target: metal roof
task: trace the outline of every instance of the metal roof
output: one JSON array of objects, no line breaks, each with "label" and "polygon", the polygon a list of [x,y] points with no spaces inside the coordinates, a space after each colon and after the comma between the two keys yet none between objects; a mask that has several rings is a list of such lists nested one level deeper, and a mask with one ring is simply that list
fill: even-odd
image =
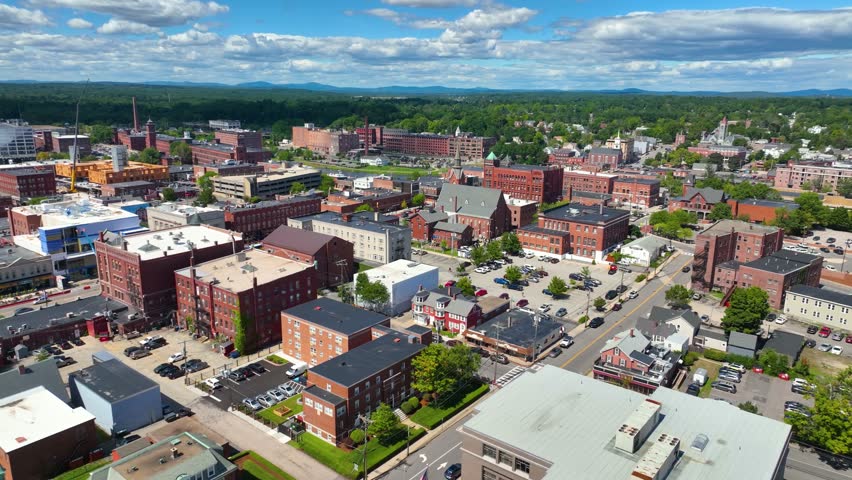
[{"label": "metal roof", "polygon": [[463,185],[449,184],[444,185],[435,204],[436,209],[451,213],[455,213],[482,218],[491,218],[503,199],[501,190]]},{"label": "metal roof", "polygon": [[444,231],[461,234],[467,230],[472,228],[468,225],[459,223],[450,223],[442,221],[437,222],[434,228],[435,230]]},{"label": "metal roof", "polygon": [[[638,462],[655,443],[652,439],[662,433],[681,439],[681,454],[667,478],[671,480],[741,479],[772,480],[787,448],[791,427],[775,420],[742,411],[726,402],[694,397],[665,388],[659,388],[649,398],[661,404],[662,419],[646,442],[633,454],[614,448],[614,436],[623,423],[649,396],[547,365],[536,372],[529,370],[477,406],[475,415],[463,425],[463,432],[482,438],[485,443],[507,444],[518,450],[517,456],[543,465],[547,470],[542,480],[628,478]],[[703,451],[688,447],[696,438],[708,439]]]},{"label": "metal roof", "polygon": [[728,347],[737,347],[753,351],[756,350],[758,337],[755,335],[732,331],[729,336],[728,343]]}]

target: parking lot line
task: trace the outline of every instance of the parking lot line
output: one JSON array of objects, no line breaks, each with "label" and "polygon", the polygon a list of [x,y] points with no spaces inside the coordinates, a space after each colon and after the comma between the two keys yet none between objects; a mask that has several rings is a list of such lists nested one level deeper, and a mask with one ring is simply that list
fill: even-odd
[{"label": "parking lot line", "polygon": [[[564,369],[569,364],[580,356],[593,345],[605,336],[610,334],[611,331],[623,322],[649,301],[664,288],[669,284],[663,281],[660,286],[649,295],[648,295],[646,299],[637,305],[629,312],[590,342],[578,352],[561,365],[560,368]],[[692,259],[690,259],[682,265],[681,269],[688,264],[692,262]]]}]

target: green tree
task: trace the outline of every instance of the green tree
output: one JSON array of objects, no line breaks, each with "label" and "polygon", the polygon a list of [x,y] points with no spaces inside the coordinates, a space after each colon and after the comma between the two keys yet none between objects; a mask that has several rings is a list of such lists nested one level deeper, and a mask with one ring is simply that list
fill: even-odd
[{"label": "green tree", "polygon": [[470,259],[474,265],[478,266],[488,261],[488,254],[484,246],[479,245],[475,245],[470,251]]},{"label": "green tree", "polygon": [[508,253],[519,253],[522,249],[521,244],[517,236],[514,232],[505,232],[501,237],[501,243],[502,249]]},{"label": "green tree", "polygon": [[190,146],[185,142],[181,141],[175,141],[170,144],[169,150],[171,156],[179,158],[182,163],[186,163],[191,162],[192,158],[192,150]]},{"label": "green tree", "polygon": [[666,301],[674,307],[687,307],[692,299],[693,291],[680,284],[675,284],[666,291],[665,297]]},{"label": "green tree", "polygon": [[716,203],[713,207],[709,215],[709,219],[716,221],[716,220],[731,219],[732,217],[732,209],[730,205],[726,203]]},{"label": "green tree", "polygon": [[141,151],[138,156],[137,161],[144,163],[151,164],[160,164],[161,158],[160,152],[156,148],[148,147]]},{"label": "green tree", "polygon": [[233,322],[235,330],[234,343],[234,347],[242,355],[253,353],[256,348],[255,339],[251,328],[252,320],[248,317],[243,317],[238,310],[234,310],[234,314],[235,314]]},{"label": "green tree", "polygon": [[307,190],[306,187],[303,183],[299,182],[294,182],[291,186],[289,194],[293,195],[305,192]]},{"label": "green tree", "polygon": [[838,207],[830,210],[826,217],[826,226],[829,228],[844,231],[848,231],[852,230],[852,220],[850,217],[850,211],[842,207]]},{"label": "green tree", "polygon": [[408,202],[404,200],[403,200],[400,205],[400,208],[403,209],[407,209],[408,207]]},{"label": "green tree", "polygon": [[373,212],[374,208],[369,204],[368,203],[364,203],[356,208],[355,210],[356,214],[358,212]]},{"label": "green tree", "polygon": [[365,438],[365,434],[364,434],[363,430],[355,428],[351,431],[349,435],[350,440],[352,441],[354,445],[359,445],[364,442]]},{"label": "green tree", "polygon": [[758,358],[759,363],[763,366],[764,370],[767,375],[774,376],[787,371],[789,367],[789,358],[785,355],[780,354],[771,348],[769,349],[764,349],[760,354]]},{"label": "green tree", "polygon": [[363,288],[361,292],[357,294],[359,299],[362,303],[367,305],[370,310],[382,310],[389,300],[389,293],[386,286],[379,280],[372,282],[368,282],[366,288]]},{"label": "green tree", "polygon": [[852,178],[845,178],[839,180],[837,184],[836,190],[838,195],[842,195],[846,198],[852,198]]},{"label": "green tree", "polygon": [[580,274],[586,279],[592,278],[591,277],[591,271],[590,267],[585,266],[580,269]]},{"label": "green tree", "polygon": [[91,144],[97,144],[112,143],[113,137],[113,130],[110,126],[98,124],[89,127],[88,132],[90,139]]},{"label": "green tree", "polygon": [[563,296],[568,290],[566,283],[563,279],[557,276],[553,276],[549,283],[548,288],[555,298]]},{"label": "green tree", "polygon": [[411,204],[415,206],[421,206],[424,204],[425,200],[425,194],[421,193],[417,193],[419,194],[415,194],[412,198]]},{"label": "green tree", "polygon": [[367,430],[370,435],[378,439],[380,443],[385,444],[399,433],[401,428],[401,421],[395,414],[392,408],[385,403],[381,403],[377,409],[370,414],[370,422]]},{"label": "green tree", "polygon": [[522,274],[520,269],[517,266],[511,265],[506,268],[504,276],[505,279],[511,283],[516,283],[521,280]]},{"label": "green tree", "polygon": [[178,197],[174,189],[173,189],[169,187],[164,187],[161,193],[163,200],[168,202],[172,202],[177,200]]},{"label": "green tree", "polygon": [[748,400],[747,402],[740,403],[738,404],[738,408],[744,411],[755,414],[759,415],[759,411],[757,406]]},{"label": "green tree", "polygon": [[448,349],[444,356],[445,373],[454,380],[456,385],[464,384],[471,380],[476,372],[478,372],[481,365],[481,358],[478,354],[474,354],[467,345],[459,343]]},{"label": "green tree", "polygon": [[459,288],[462,294],[466,296],[473,296],[475,292],[475,288],[471,281],[469,277],[466,276],[461,278],[456,282],[455,287]]},{"label": "green tree", "polygon": [[811,416],[807,417],[797,412],[786,412],[785,417],[785,422],[791,425],[795,436],[805,442],[825,449],[835,454],[847,456],[852,453],[852,416],[849,412],[852,401],[852,367],[848,367],[837,375],[834,379],[818,384],[814,396],[814,406],[811,410]]},{"label": "green tree", "polygon": [[818,193],[812,192],[806,192],[797,197],[795,201],[800,207],[797,209],[808,215],[812,223],[823,223],[824,217],[828,212],[828,208],[823,205]]},{"label": "green tree", "polygon": [[353,303],[353,294],[352,290],[351,285],[347,284],[341,284],[338,288],[338,294],[341,302],[349,304]]},{"label": "green tree", "polygon": [[757,287],[753,286],[746,288],[739,288],[738,286],[731,296],[729,301],[729,305],[722,320],[722,325],[727,333],[734,331],[750,334],[755,334],[759,330],[764,319],[767,315],[769,311],[768,296],[767,292]]},{"label": "green tree", "polygon": [[207,172],[195,180],[199,188],[199,192],[195,202],[201,205],[205,205],[216,202],[213,193],[213,177],[217,176],[217,173],[213,172]]},{"label": "green tree", "polygon": [[432,343],[411,360],[412,370],[412,388],[420,392],[427,393],[450,392],[455,385],[455,380],[449,376],[446,367],[445,357],[448,350],[442,344]]},{"label": "green tree", "polygon": [[487,256],[489,260],[497,260],[503,258],[502,241],[492,241],[487,244],[486,247]]},{"label": "green tree", "polygon": [[606,300],[605,299],[601,297],[597,297],[593,302],[593,306],[597,309],[599,310],[603,308],[606,304]]},{"label": "green tree", "polygon": [[319,189],[327,195],[334,189],[335,185],[334,179],[330,176],[322,173]]}]

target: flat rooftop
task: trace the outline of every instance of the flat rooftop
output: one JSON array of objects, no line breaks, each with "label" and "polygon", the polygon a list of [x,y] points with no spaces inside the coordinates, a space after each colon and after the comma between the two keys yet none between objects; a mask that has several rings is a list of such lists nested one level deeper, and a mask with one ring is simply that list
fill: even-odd
[{"label": "flat rooftop", "polygon": [[323,377],[344,386],[352,386],[366,379],[374,377],[378,373],[415,355],[427,346],[419,343],[408,343],[408,336],[403,334],[396,334],[390,333],[331,359],[312,368],[309,372]]},{"label": "flat rooftop", "polygon": [[291,308],[284,311],[287,315],[301,319],[314,324],[320,327],[346,335],[350,335],[388,320],[387,316],[348,304],[329,299],[322,297]]},{"label": "flat rooftop", "polygon": [[202,213],[223,211],[222,209],[217,207],[208,207],[194,206],[176,203],[168,202],[155,207],[151,207],[151,210],[162,212],[177,216],[190,217]]},{"label": "flat rooftop", "polygon": [[71,373],[77,383],[82,384],[110,403],[114,403],[142,392],[159,387],[157,383],[116,359],[109,360],[95,363],[89,367]]},{"label": "flat rooftop", "polygon": [[621,176],[614,181],[621,183],[628,183],[628,184],[632,183],[648,185],[658,185],[662,182],[658,179],[652,179],[632,177],[625,177]]},{"label": "flat rooftop", "polygon": [[261,174],[238,175],[219,177],[214,177],[214,181],[218,182],[237,183],[242,183],[245,178],[256,178],[258,183],[270,182],[288,178],[314,174],[320,175],[320,170],[307,167],[292,166],[275,170],[267,173]]},{"label": "flat rooftop", "polygon": [[13,176],[26,176],[42,174],[45,175],[53,175],[53,170],[41,170],[34,168],[24,167],[26,168],[10,169],[2,170],[2,174]]},{"label": "flat rooftop", "polygon": [[[317,214],[301,217],[297,217],[297,221],[304,221],[321,222],[333,224],[337,224],[344,227],[368,231],[376,233],[395,232],[399,232],[405,230],[409,230],[411,228],[385,223],[381,220],[377,221],[353,214],[352,219],[348,222],[343,220],[342,215],[328,211]],[[361,213],[371,213],[369,212],[358,212]]]},{"label": "flat rooftop", "polygon": [[540,216],[557,220],[565,220],[573,222],[595,224],[603,224],[629,217],[630,211],[597,206],[589,206],[578,203],[569,203],[569,204],[544,211]]},{"label": "flat rooftop", "polygon": [[[0,319],[0,338],[9,338],[24,335],[53,326],[79,322],[83,319],[91,319],[105,311],[118,312],[124,312],[129,310],[127,306],[118,302],[97,296],[74,300],[75,297],[52,297],[50,303],[39,305],[23,305],[17,309],[20,313]],[[69,314],[73,314],[69,319]]]},{"label": "flat rooftop", "polygon": [[219,244],[230,243],[234,240],[242,240],[242,234],[228,231],[205,225],[188,225],[164,230],[150,231],[122,236],[111,234],[106,235],[107,243],[117,248],[121,248],[121,241],[127,242],[127,251],[137,254],[142,261],[162,257],[168,254],[172,255],[187,252],[193,248],[201,249]]},{"label": "flat rooftop", "polygon": [[565,167],[564,171],[564,175],[574,175],[594,177],[611,178],[615,178],[619,175],[597,172],[591,172],[584,170],[573,170]]},{"label": "flat rooftop", "polygon": [[367,277],[372,281],[380,280],[384,283],[404,280],[406,277],[413,277],[432,272],[438,272],[438,267],[422,263],[418,263],[411,260],[402,259],[376,267],[366,271]]},{"label": "flat rooftop", "polygon": [[537,330],[535,324],[535,319],[538,315],[522,311],[518,309],[513,309],[502,313],[492,319],[468,330],[483,335],[489,338],[497,338],[499,331],[499,340],[501,345],[508,344],[531,348],[534,340],[547,338],[553,331],[561,328],[562,324],[549,319],[545,316],[540,316]]},{"label": "flat rooftop", "polygon": [[[219,454],[217,445],[202,436],[185,432],[151,445],[127,456],[94,472],[90,478],[99,480],[104,479],[143,480],[154,479],[159,480],[193,478],[186,473],[204,472],[208,467],[215,467],[216,479],[227,470],[232,470],[236,467]],[[178,454],[173,456],[173,451]]]},{"label": "flat rooftop", "polygon": [[714,236],[730,234],[732,230],[741,233],[752,233],[769,234],[777,232],[779,229],[775,227],[758,224],[736,220],[727,220],[721,220],[716,223],[699,234],[700,235],[709,235]]},{"label": "flat rooftop", "polygon": [[37,259],[48,258],[47,256],[19,246],[6,244],[0,248],[0,268],[5,268],[10,266],[20,260],[33,260]]},{"label": "flat rooftop", "polygon": [[512,197],[508,194],[504,194],[504,198],[508,206],[524,206],[537,203],[536,201],[523,199]]},{"label": "flat rooftop", "polygon": [[[471,435],[494,439],[520,450],[519,456],[537,463],[551,464],[543,480],[631,478],[631,474],[662,432],[680,439],[680,453],[667,480],[741,479],[771,480],[788,447],[791,427],[775,420],[745,412],[726,402],[692,396],[665,388],[659,388],[650,396],[547,365],[535,372],[529,370],[477,406],[473,417],[464,424],[463,431]],[[615,448],[614,443],[615,434],[648,399],[661,404],[661,419],[642,446],[634,454]]]},{"label": "flat rooftop", "polygon": [[82,408],[72,408],[43,387],[40,386],[0,399],[0,423],[3,427],[0,431],[0,450],[7,453],[25,447],[94,419],[94,415]]},{"label": "flat rooftop", "polygon": [[767,256],[744,264],[744,266],[770,272],[782,274],[788,274],[807,267],[820,256],[786,250],[779,250]]},{"label": "flat rooftop", "polygon": [[24,215],[40,215],[42,226],[46,228],[80,226],[113,220],[128,219],[138,219],[137,215],[112,205],[103,205],[92,202],[86,197],[74,197],[57,202],[51,203],[43,203],[39,205],[14,207],[13,212],[18,212]]},{"label": "flat rooftop", "polygon": [[[195,267],[196,278],[208,283],[215,280],[217,288],[234,293],[242,292],[253,288],[253,281],[256,279],[258,285],[266,284],[287,276],[313,268],[311,265],[276,256],[261,250],[253,249],[224,257],[200,264]],[[189,267],[174,272],[188,278],[190,274]]]},{"label": "flat rooftop", "polygon": [[822,288],[819,288],[802,284],[798,284],[790,288],[788,292],[842,305],[852,306],[852,295],[849,294]]}]

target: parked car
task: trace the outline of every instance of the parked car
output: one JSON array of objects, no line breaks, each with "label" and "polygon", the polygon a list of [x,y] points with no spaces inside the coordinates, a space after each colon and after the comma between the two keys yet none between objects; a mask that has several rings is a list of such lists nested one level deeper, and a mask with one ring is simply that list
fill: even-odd
[{"label": "parked car", "polygon": [[705,324],[710,322],[710,318],[709,315],[705,314],[700,316],[700,319],[702,323],[706,323]]},{"label": "parked car", "polygon": [[614,275],[618,271],[618,267],[617,266],[613,264],[614,265],[610,265],[610,267],[607,273],[610,275]]},{"label": "parked car", "polygon": [[637,298],[639,296],[638,292],[637,292],[634,290],[629,293],[628,298],[632,300],[633,299]]},{"label": "parked car", "polygon": [[831,348],[830,353],[834,355],[841,355],[843,351],[843,347],[835,345]]},{"label": "parked car", "polygon": [[742,374],[746,372],[746,367],[741,364],[728,362],[724,362],[726,363],[723,363],[722,368],[733,370]]},{"label": "parked car", "polygon": [[785,315],[779,315],[774,321],[775,324],[781,325],[785,324],[787,321],[787,319]]},{"label": "parked car", "polygon": [[144,347],[145,348],[149,350],[157,349],[162,347],[166,345],[167,343],[165,339],[161,338],[159,338],[146,343]]},{"label": "parked car", "polygon": [[611,300],[615,299],[618,295],[618,292],[615,290],[609,290],[605,295],[605,299],[607,300]]},{"label": "parked car", "polygon": [[182,367],[187,373],[191,373],[198,372],[210,366],[207,363],[197,359],[191,359],[185,363]]},{"label": "parked car", "polygon": [[625,292],[627,291],[627,287],[624,285],[620,285],[615,288],[616,292],[620,294]]},{"label": "parked car", "polygon": [[844,250],[841,248],[836,248],[833,250],[835,254],[840,255],[844,255]]},{"label": "parked car", "polygon": [[239,370],[233,370],[228,373],[228,378],[234,381],[239,382],[244,380],[247,378],[244,372],[243,371],[238,369]]},{"label": "parked car", "polygon": [[124,355],[128,357],[130,357],[133,353],[137,351],[144,350],[142,347],[138,346],[132,346],[124,349]]},{"label": "parked car", "polygon": [[592,328],[597,328],[603,325],[604,321],[603,317],[594,317],[589,323],[589,327]]},{"label": "parked car", "polygon": [[574,341],[573,337],[566,335],[561,339],[560,343],[560,347],[563,348],[568,348],[572,345],[573,345]]},{"label": "parked car", "polygon": [[255,411],[261,410],[263,408],[262,406],[256,399],[252,398],[246,398],[242,400],[242,403],[250,409],[250,410]]},{"label": "parked car", "polygon": [[170,379],[175,379],[183,376],[186,373],[180,368],[175,367],[166,371],[167,372],[165,376],[166,377]]},{"label": "parked car", "polygon": [[504,365],[509,364],[509,361],[507,356],[503,354],[496,353],[491,356],[492,360],[496,362]]},{"label": "parked car", "polygon": [[729,382],[723,381],[715,381],[711,383],[712,388],[713,388],[730,393],[736,394],[737,390],[736,385]]},{"label": "parked car", "polygon": [[510,283],[509,281],[501,277],[496,277],[493,279],[494,283],[495,283],[503,285],[509,285]]},{"label": "parked car", "polygon": [[845,339],[845,343],[849,343],[852,344],[852,335],[847,335]]},{"label": "parked car", "polygon": [[[452,465],[445,470],[444,475],[445,480],[458,480],[461,476],[462,468],[461,464],[456,463]],[[424,476],[425,478],[425,473]]]},{"label": "parked car", "polygon": [[612,307],[612,311],[620,311],[622,308],[622,304],[620,303],[614,303]]},{"label": "parked car", "polygon": [[562,349],[560,348],[554,348],[549,351],[547,356],[550,358],[555,358],[562,354]]},{"label": "parked car", "polygon": [[72,364],[76,362],[71,358],[63,355],[58,355],[53,357],[57,367],[61,368]]},{"label": "parked car", "polygon": [[215,390],[222,387],[222,383],[218,377],[210,377],[212,378],[205,379],[204,382],[210,389]]},{"label": "parked car", "polygon": [[542,304],[538,309],[538,310],[540,313],[544,313],[548,312],[551,308],[551,305],[549,304]]},{"label": "parked car", "polygon": [[518,291],[523,291],[523,286],[519,284],[510,284],[505,287],[511,290]]},{"label": "parked car", "polygon": [[835,332],[831,337],[831,338],[833,341],[837,341],[839,342],[843,340],[845,336],[845,334],[841,332]]},{"label": "parked car", "polygon": [[269,407],[273,406],[275,402],[274,401],[273,397],[272,397],[267,394],[261,394],[256,397],[257,402],[261,404],[261,405],[265,407]]},{"label": "parked car", "polygon": [[484,289],[480,289],[475,292],[475,296],[477,297],[484,296],[488,294],[488,291]]},{"label": "parked car", "polygon": [[807,327],[807,333],[810,334],[815,334],[819,331],[819,327],[815,326],[816,325],[811,325]]},{"label": "parked car", "polygon": [[817,335],[823,338],[827,338],[831,335],[832,331],[829,327],[827,327],[823,326],[819,331]]},{"label": "parked car", "polygon": [[511,299],[510,298],[509,294],[504,292],[499,295],[499,298],[509,300],[507,299]]},{"label": "parked car", "polygon": [[176,362],[184,359],[184,354],[180,352],[176,352],[176,353],[171,354],[168,359],[169,363],[174,363]]},{"label": "parked car", "polygon": [[256,363],[251,363],[247,365],[248,368],[252,370],[255,374],[259,375],[263,373],[267,372],[267,369],[260,364],[259,362],[254,362]]},{"label": "parked car", "polygon": [[129,356],[130,359],[136,360],[151,355],[150,351],[146,349],[140,349],[132,352]]},{"label": "parked car", "polygon": [[563,308],[559,308],[555,313],[555,316],[560,318],[564,317],[567,313],[567,309]]},{"label": "parked car", "polygon": [[[816,341],[812,339],[807,339],[804,344],[807,348],[815,348],[816,346]],[[852,343],[852,337],[847,337],[847,343]]]},{"label": "parked car", "polygon": [[161,363],[161,364],[154,368],[153,371],[154,373],[159,375],[162,371],[167,369],[174,368],[173,364],[167,363]]},{"label": "parked car", "polygon": [[828,352],[830,351],[832,347],[830,344],[826,343],[821,343],[816,349],[822,352]]},{"label": "parked car", "polygon": [[577,281],[582,281],[586,278],[585,277],[578,273],[571,273],[568,278]]},{"label": "parked car", "polygon": [[148,336],[139,341],[140,346],[145,346],[149,343],[155,341],[162,340],[164,339],[160,336]]},{"label": "parked car", "polygon": [[290,384],[282,384],[277,387],[278,391],[285,396],[285,399],[293,396],[297,394],[296,389]]},{"label": "parked car", "polygon": [[694,396],[698,396],[701,387],[697,384],[696,383],[692,383],[687,387],[686,394]]},{"label": "parked car", "polygon": [[516,302],[516,307],[518,307],[518,308],[527,306],[529,303],[530,302],[526,299],[521,299]]},{"label": "parked car", "polygon": [[82,346],[86,344],[81,340],[79,338],[75,338],[70,341],[76,346]]},{"label": "parked car", "polygon": [[699,293],[694,293],[692,297],[693,300],[700,300],[702,297],[703,296]]},{"label": "parked car", "polygon": [[553,296],[553,293],[548,289],[546,288],[542,290],[542,293],[548,296]]}]

